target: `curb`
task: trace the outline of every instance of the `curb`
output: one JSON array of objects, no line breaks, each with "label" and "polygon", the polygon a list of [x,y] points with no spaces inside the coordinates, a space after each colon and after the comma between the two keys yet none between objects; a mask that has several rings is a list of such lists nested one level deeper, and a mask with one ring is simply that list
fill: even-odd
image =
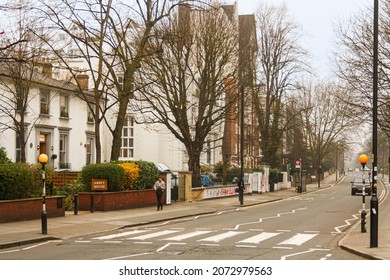
[{"label": "curb", "polygon": [[33,244],[43,242],[55,240],[59,240],[59,238],[48,236],[49,237],[45,237],[34,239],[24,240],[12,242],[8,243],[0,244],[0,249],[6,249],[16,247]]}]

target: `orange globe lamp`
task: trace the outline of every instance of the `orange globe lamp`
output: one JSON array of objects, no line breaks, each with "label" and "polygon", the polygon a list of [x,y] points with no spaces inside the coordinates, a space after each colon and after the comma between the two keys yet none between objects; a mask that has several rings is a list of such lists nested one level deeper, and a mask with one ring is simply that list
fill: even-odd
[{"label": "orange globe lamp", "polygon": [[368,161],[368,156],[364,154],[363,154],[359,156],[359,160],[360,164],[364,167]]},{"label": "orange globe lamp", "polygon": [[48,156],[45,154],[40,154],[38,158],[38,161],[42,164],[43,164],[47,163],[48,159]]}]

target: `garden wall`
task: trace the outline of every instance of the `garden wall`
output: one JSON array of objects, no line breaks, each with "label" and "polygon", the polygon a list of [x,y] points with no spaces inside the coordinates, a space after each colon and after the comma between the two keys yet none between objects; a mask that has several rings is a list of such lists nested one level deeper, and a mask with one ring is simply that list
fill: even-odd
[{"label": "garden wall", "polygon": [[[93,209],[95,211],[108,211],[124,209],[128,209],[139,208],[147,206],[152,206],[156,205],[156,195],[154,189],[150,189],[146,190],[137,190],[117,192],[83,192],[78,194],[79,200],[79,210],[84,211],[91,211],[91,196],[93,196],[93,200],[94,204]],[[165,193],[162,200],[165,203]]]},{"label": "garden wall", "polygon": [[[0,223],[16,221],[36,219],[41,218],[42,208],[42,198],[30,198],[32,199],[9,200],[4,200],[0,201]],[[64,196],[54,196],[52,197],[46,197],[46,210],[49,217],[58,217],[65,216]]]}]

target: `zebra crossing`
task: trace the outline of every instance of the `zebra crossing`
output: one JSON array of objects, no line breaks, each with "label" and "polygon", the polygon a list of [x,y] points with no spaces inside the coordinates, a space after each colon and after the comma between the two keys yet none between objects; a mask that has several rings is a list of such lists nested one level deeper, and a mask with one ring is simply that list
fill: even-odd
[{"label": "zebra crossing", "polygon": [[271,232],[255,230],[229,230],[195,229],[191,230],[179,229],[167,229],[163,230],[153,229],[135,229],[127,231],[94,237],[88,240],[76,240],[75,242],[83,243],[98,242],[98,241],[115,244],[127,242],[141,243],[166,242],[196,242],[201,245],[215,245],[224,242],[230,242],[236,244],[237,247],[248,245],[249,246],[257,246],[263,242],[273,240],[276,247],[277,246],[283,246],[282,248],[301,246],[314,239],[320,232],[312,232],[294,233],[287,230],[282,230]]}]

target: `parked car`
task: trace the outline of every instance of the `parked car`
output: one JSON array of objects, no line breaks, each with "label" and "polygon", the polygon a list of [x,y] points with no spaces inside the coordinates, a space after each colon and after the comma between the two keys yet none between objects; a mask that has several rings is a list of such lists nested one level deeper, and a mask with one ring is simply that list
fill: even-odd
[{"label": "parked car", "polygon": [[[351,181],[351,195],[362,194],[363,192],[363,179],[360,177],[355,177],[353,181]],[[371,195],[371,183],[370,179],[365,179],[364,183],[365,189],[365,195]]]}]

